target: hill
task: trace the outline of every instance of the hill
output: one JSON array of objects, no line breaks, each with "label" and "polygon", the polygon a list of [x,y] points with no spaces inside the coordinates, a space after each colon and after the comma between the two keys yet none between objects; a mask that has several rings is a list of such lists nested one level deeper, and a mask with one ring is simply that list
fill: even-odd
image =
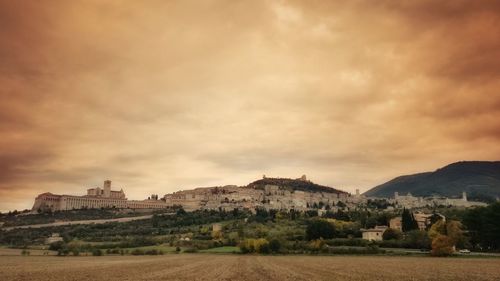
[{"label": "hill", "polygon": [[330,187],[317,184],[305,179],[300,179],[278,178],[264,178],[250,183],[247,187],[258,189],[264,189],[264,185],[274,185],[278,186],[283,189],[286,189],[292,191],[296,190],[310,192],[322,192],[343,194],[347,194],[346,192]]},{"label": "hill", "polygon": [[494,200],[498,195],[500,198],[500,161],[486,162],[488,161],[464,161],[451,164],[432,172],[428,172],[410,175],[401,176],[371,189],[364,193],[366,196],[385,197],[393,197],[395,191],[402,195],[409,193],[416,196],[423,196],[440,195],[448,197],[459,197],[465,191],[470,199],[485,201],[489,201]]}]

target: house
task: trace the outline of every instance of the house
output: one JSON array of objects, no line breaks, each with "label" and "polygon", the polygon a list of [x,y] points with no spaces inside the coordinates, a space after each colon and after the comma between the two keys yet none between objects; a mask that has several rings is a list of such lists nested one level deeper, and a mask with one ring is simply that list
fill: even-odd
[{"label": "house", "polygon": [[374,228],[368,229],[361,229],[362,234],[362,238],[366,240],[371,240],[376,241],[383,240],[382,235],[383,237],[383,234],[388,227],[386,226],[375,226]]},{"label": "house", "polygon": [[[438,213],[432,214],[427,214],[420,212],[414,212],[413,215],[417,223],[420,230],[426,230],[436,219],[440,219],[445,220],[446,218],[442,215]],[[390,220],[389,225],[390,228],[395,229],[402,231],[402,218],[403,217],[399,216]],[[436,216],[436,218],[432,219]]]},{"label": "house", "polygon": [[52,235],[50,237],[46,238],[45,243],[47,244],[51,244],[51,243],[63,241],[63,238],[58,234],[60,233],[52,233]]}]

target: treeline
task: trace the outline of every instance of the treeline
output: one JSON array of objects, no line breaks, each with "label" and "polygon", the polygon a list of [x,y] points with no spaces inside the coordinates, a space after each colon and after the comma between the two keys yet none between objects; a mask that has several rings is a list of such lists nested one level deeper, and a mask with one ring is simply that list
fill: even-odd
[{"label": "treeline", "polygon": [[470,242],[474,250],[487,251],[500,250],[500,202],[497,202],[486,207],[475,208],[467,211],[463,218],[463,222],[468,232],[467,234],[470,238]]},{"label": "treeline", "polygon": [[62,211],[55,211],[53,212],[49,210],[39,212],[35,214],[25,214],[18,216],[18,212],[7,213],[0,217],[0,219],[4,224],[5,227],[12,226],[16,226],[40,224],[52,223],[58,221],[92,220],[101,219],[111,219],[137,216],[155,213],[173,212],[169,209],[152,211],[147,212],[131,210],[126,210],[110,208],[103,208],[101,209],[85,209]]}]

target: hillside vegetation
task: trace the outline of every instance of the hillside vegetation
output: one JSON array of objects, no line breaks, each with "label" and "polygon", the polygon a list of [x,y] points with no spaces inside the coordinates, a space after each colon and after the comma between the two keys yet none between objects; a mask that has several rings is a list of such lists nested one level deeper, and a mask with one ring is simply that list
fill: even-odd
[{"label": "hillside vegetation", "polygon": [[465,191],[470,199],[485,201],[494,201],[500,194],[500,161],[489,162],[483,161],[473,161],[471,162],[459,162],[448,165],[433,172],[429,172],[402,176],[396,178],[388,182],[375,187],[366,192],[365,195],[369,196],[384,197],[392,197],[396,191],[401,195],[405,195],[409,193],[416,196],[426,196],[439,195],[449,197],[459,197]]},{"label": "hillside vegetation", "polygon": [[300,190],[298,191],[316,192],[339,193],[346,193],[346,192],[330,187],[317,184],[307,180],[296,179],[282,178],[265,178],[253,182],[248,185],[248,187],[258,189],[264,189],[265,185],[274,185],[278,186],[283,189],[286,189],[291,191]]}]

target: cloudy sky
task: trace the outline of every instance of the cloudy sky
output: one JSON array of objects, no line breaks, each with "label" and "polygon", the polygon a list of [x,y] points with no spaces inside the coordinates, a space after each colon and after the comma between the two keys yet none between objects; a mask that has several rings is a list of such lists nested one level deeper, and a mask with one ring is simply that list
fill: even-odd
[{"label": "cloudy sky", "polygon": [[352,192],[357,188],[363,191],[399,175],[431,170],[458,160],[500,160],[500,1],[113,1],[18,1],[0,0],[0,211],[31,208],[34,196],[42,192],[84,194],[85,188],[101,185],[104,179],[111,179],[117,188],[123,187],[130,199],[142,199],[153,193],[163,194],[192,187],[232,184],[244,185],[263,176],[298,177],[305,173],[313,181]]}]

